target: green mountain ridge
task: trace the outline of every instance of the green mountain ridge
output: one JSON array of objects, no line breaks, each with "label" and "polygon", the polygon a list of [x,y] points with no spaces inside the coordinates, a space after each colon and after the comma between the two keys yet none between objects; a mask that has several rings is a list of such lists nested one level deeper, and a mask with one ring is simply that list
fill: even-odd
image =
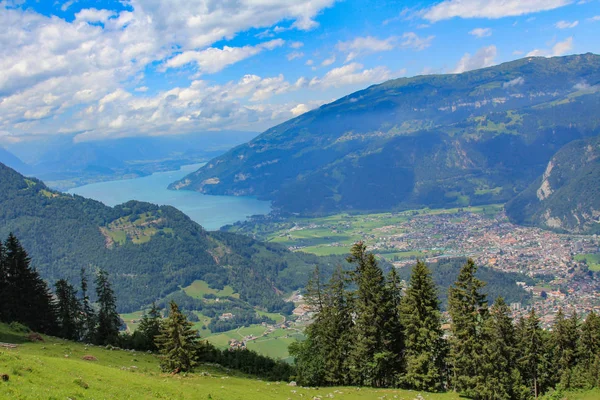
[{"label": "green mountain ridge", "polygon": [[78,286],[80,269],[84,267],[91,273],[98,267],[109,272],[118,300],[120,312],[133,311],[179,290],[197,280],[204,280],[217,289],[229,284],[245,303],[272,311],[286,311],[293,305],[282,300],[282,294],[302,287],[316,264],[327,270],[332,270],[337,259],[290,252],[281,245],[262,243],[240,235],[222,232],[208,232],[176,208],[133,201],[112,208],[93,200],[54,191],[35,178],[27,178],[0,163],[0,237],[6,237],[11,231],[18,237],[32,258],[32,265],[51,283],[64,277]]},{"label": "green mountain ridge", "polygon": [[551,157],[562,147],[571,141],[600,134],[600,90],[600,55],[586,54],[551,58],[528,58],[462,74],[422,76],[392,80],[352,94],[272,128],[250,141],[211,161],[197,171],[170,185],[171,189],[194,190],[209,194],[232,195],[251,195],[270,200],[280,211],[307,214],[329,213],[344,210],[369,211],[426,207],[460,206],[506,202],[523,190],[542,173]]},{"label": "green mountain ridge", "polygon": [[506,205],[507,214],[512,221],[521,224],[539,226],[548,229],[574,233],[600,233],[600,136],[572,142],[563,147],[549,162],[543,175],[538,178],[524,191],[517,196]]}]

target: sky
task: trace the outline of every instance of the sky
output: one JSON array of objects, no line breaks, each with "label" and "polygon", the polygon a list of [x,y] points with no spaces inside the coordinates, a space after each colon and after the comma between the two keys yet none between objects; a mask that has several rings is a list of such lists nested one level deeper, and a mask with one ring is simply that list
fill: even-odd
[{"label": "sky", "polygon": [[146,135],[162,135],[227,130],[245,130],[259,132],[350,93],[390,79],[425,74],[458,73],[530,56],[548,57],[600,51],[600,0],[444,0],[440,1],[380,0],[69,0],[0,0],[0,145],[39,140],[49,135],[70,135],[79,141]]}]

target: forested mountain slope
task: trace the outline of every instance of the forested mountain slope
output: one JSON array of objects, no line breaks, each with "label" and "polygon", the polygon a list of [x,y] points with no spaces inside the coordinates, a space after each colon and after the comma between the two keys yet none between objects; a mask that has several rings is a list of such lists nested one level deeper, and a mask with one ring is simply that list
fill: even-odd
[{"label": "forested mountain slope", "polygon": [[423,206],[435,207],[505,202],[524,189],[543,172],[549,160],[564,145],[574,140],[597,135],[600,131],[600,90],[600,55],[586,54],[551,58],[528,58],[462,74],[422,76],[392,80],[352,94],[268,130],[248,143],[237,147],[171,186],[172,189],[194,190],[212,194],[253,195],[273,201],[274,206],[285,211],[307,213],[331,212],[341,210],[377,210]]},{"label": "forested mountain slope", "polygon": [[131,311],[174,292],[198,279],[204,280],[217,289],[230,284],[243,301],[274,311],[290,308],[281,298],[281,293],[302,287],[316,264],[331,270],[337,260],[291,252],[279,245],[261,243],[243,236],[228,233],[208,232],[175,208],[134,201],[112,208],[93,200],[52,191],[37,179],[25,177],[0,163],[0,237],[6,237],[11,231],[21,240],[42,276],[52,282],[57,279],[67,278],[77,286],[81,267],[91,272],[96,268],[106,269],[111,275],[121,311]]},{"label": "forested mountain slope", "polygon": [[575,141],[564,146],[549,162],[544,173],[524,191],[506,205],[507,214],[514,222],[575,233],[600,233],[600,136],[586,139]]}]

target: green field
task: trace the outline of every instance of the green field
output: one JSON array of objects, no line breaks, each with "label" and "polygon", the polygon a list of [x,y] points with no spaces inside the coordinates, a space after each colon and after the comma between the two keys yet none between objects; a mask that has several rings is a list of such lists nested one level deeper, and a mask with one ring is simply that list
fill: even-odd
[{"label": "green field", "polygon": [[575,260],[580,261],[586,261],[588,266],[591,271],[600,271],[600,254],[582,254],[574,256]]},{"label": "green field", "polygon": [[[406,233],[406,225],[416,216],[425,215],[456,214],[462,210],[483,215],[487,217],[493,217],[503,209],[503,205],[491,205],[460,208],[411,210],[402,212],[366,214],[351,214],[345,213],[313,218],[289,217],[282,221],[251,222],[230,228],[234,232],[251,234],[262,240],[283,244],[287,247],[321,256],[348,254],[350,247],[358,241],[362,241],[371,246],[386,237]],[[378,255],[391,261],[424,257],[424,253],[417,251],[401,251],[383,248],[377,248],[372,251]]]},{"label": "green field", "polygon": [[231,286],[225,286],[223,290],[217,290],[210,288],[207,282],[200,280],[195,280],[191,285],[184,288],[183,289],[187,295],[192,297],[201,299],[207,294],[212,294],[218,297],[234,297],[239,298],[239,294],[235,293]]}]

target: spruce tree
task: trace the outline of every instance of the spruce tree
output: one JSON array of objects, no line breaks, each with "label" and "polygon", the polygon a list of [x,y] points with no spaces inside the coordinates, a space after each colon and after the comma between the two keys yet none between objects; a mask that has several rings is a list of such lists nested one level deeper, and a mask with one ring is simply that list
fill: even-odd
[{"label": "spruce tree", "polygon": [[481,371],[483,378],[476,389],[478,396],[485,399],[508,400],[526,398],[528,389],[523,385],[517,362],[518,352],[516,335],[509,308],[504,299],[499,297],[491,308],[489,318],[485,321],[483,334],[484,344]]},{"label": "spruce tree", "polygon": [[58,322],[58,336],[69,340],[76,341],[80,339],[81,327],[81,306],[76,296],[76,289],[63,278],[55,283],[55,291]]},{"label": "spruce tree", "polygon": [[8,282],[8,273],[6,263],[6,254],[4,246],[0,240],[0,322],[8,322],[9,295]]},{"label": "spruce tree", "polygon": [[600,387],[600,317],[593,311],[587,315],[587,316],[581,327],[581,336],[579,353],[580,355],[580,361],[578,370],[584,379],[584,384],[586,388]]},{"label": "spruce tree", "polygon": [[461,269],[456,282],[449,290],[449,312],[452,319],[452,336],[450,340],[451,348],[450,357],[453,370],[451,377],[453,386],[456,391],[471,396],[476,395],[475,388],[480,385],[483,378],[480,368],[482,363],[483,345],[483,326],[488,314],[486,297],[480,290],[485,284],[474,276],[478,268],[470,258]]},{"label": "spruce tree", "polygon": [[544,371],[545,357],[545,347],[540,321],[533,307],[526,321],[522,335],[522,358],[519,360],[522,374],[531,391],[532,395],[536,398],[540,395],[541,389],[540,380]]},{"label": "spruce tree", "polygon": [[169,316],[163,323],[161,327],[160,335],[156,336],[156,343],[161,355],[161,360],[160,364],[163,371],[174,373],[187,372],[197,365],[197,354],[199,346],[199,337],[196,331],[192,329],[193,324],[188,321],[185,315],[180,312],[179,308],[175,302],[171,300]]},{"label": "spruce tree", "polygon": [[388,355],[384,346],[386,316],[390,314],[387,308],[389,304],[386,297],[386,284],[383,272],[379,266],[373,254],[367,252],[365,243],[359,242],[352,247],[348,262],[357,264],[352,276],[357,289],[354,298],[355,324],[352,332],[354,339],[354,345],[349,359],[351,376],[355,385],[381,386],[385,385],[390,371],[386,370]]},{"label": "spruce tree", "polygon": [[136,347],[146,350],[156,351],[157,347],[155,341],[156,337],[160,334],[161,324],[161,318],[160,311],[154,302],[149,312],[144,314],[134,335],[138,334],[141,335],[141,343],[137,344]]},{"label": "spruce tree", "polygon": [[562,388],[567,389],[571,388],[573,370],[577,362],[577,356],[579,336],[578,331],[579,330],[577,313],[573,313],[572,317],[568,319],[565,318],[562,308],[557,313],[551,336],[552,340],[553,360],[553,364],[556,370],[556,378],[553,383],[560,382]]},{"label": "spruce tree", "polygon": [[406,350],[405,355],[406,372],[401,380],[402,385],[415,390],[438,391],[444,390],[444,368],[445,344],[441,327],[441,315],[437,293],[430,271],[424,262],[418,261],[413,269],[406,293],[402,299],[400,309],[401,320],[403,325]]},{"label": "spruce tree", "polygon": [[111,344],[116,344],[118,340],[119,330],[121,323],[119,316],[116,310],[116,299],[113,290],[109,281],[107,272],[103,270],[99,270],[96,275],[95,283],[98,307],[97,322],[97,326],[95,334],[95,342],[100,345]]},{"label": "spruce tree", "polygon": [[347,283],[342,269],[339,266],[334,272],[330,280],[325,288],[323,306],[321,310],[320,317],[321,324],[320,331],[322,338],[323,354],[325,363],[324,378],[326,383],[332,385],[347,385],[350,381],[347,361],[352,344],[351,337],[351,329],[353,324],[351,315],[349,294],[346,290]]},{"label": "spruce tree", "polygon": [[82,268],[80,272],[81,300],[81,325],[80,340],[90,343],[95,342],[96,330],[96,317],[93,308],[92,308],[88,294],[88,286],[85,268]]},{"label": "spruce tree", "polygon": [[4,282],[5,286],[4,291],[3,317],[8,322],[17,321],[36,331],[50,334],[54,334],[57,326],[56,311],[52,294],[48,286],[35,269],[30,266],[30,259],[25,250],[14,235],[10,234],[5,244],[5,260],[4,267],[5,277]]}]

